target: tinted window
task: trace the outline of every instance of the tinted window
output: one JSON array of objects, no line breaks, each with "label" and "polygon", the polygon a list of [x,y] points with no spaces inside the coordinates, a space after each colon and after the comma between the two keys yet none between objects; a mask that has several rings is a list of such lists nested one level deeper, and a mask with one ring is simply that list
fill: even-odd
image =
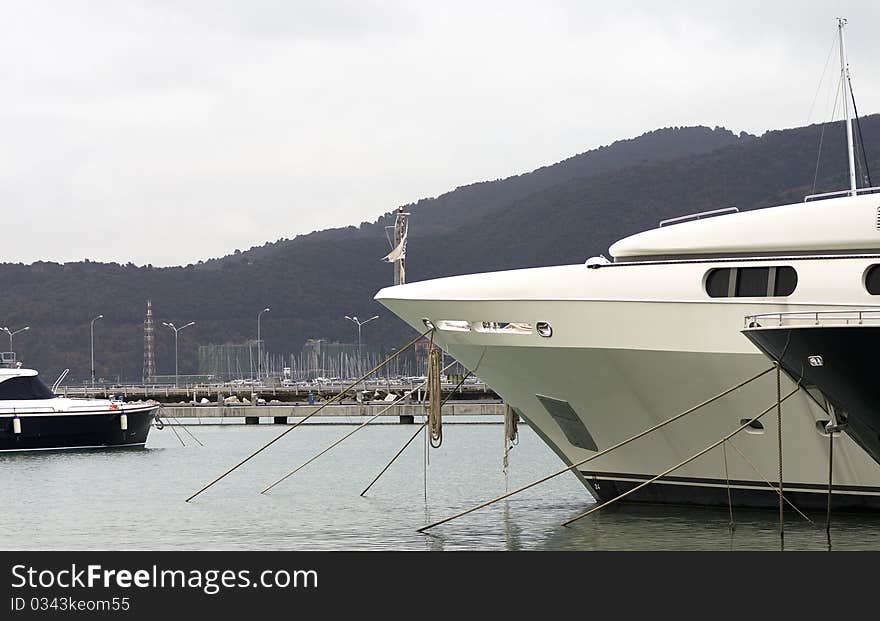
[{"label": "tinted window", "polygon": [[790,296],[794,291],[798,281],[797,274],[794,268],[788,266],[776,267],[776,275],[775,280],[774,295],[779,296]]},{"label": "tinted window", "polygon": [[736,297],[760,297],[768,295],[768,287],[770,267],[756,267],[754,268],[738,268],[736,291]]},{"label": "tinted window", "polygon": [[872,295],[880,295],[880,265],[873,265],[866,271],[865,281],[865,285],[868,292]]},{"label": "tinted window", "polygon": [[0,382],[0,400],[24,400],[49,399],[55,396],[50,389],[46,387],[38,377],[34,376],[19,376]]},{"label": "tinted window", "polygon": [[[706,277],[706,291],[711,298],[731,297],[730,282],[734,283],[734,297],[756,297],[789,296],[794,292],[798,281],[797,273],[794,268],[786,266],[722,268],[710,270]],[[876,288],[876,294],[880,295],[880,264],[871,268],[866,277],[866,283],[871,281],[872,275]],[[877,268],[876,273],[872,273],[873,268]]]},{"label": "tinted window", "polygon": [[732,270],[730,269],[713,269],[708,274],[706,281],[706,288],[707,292],[710,297],[727,297],[729,289],[729,280]]}]

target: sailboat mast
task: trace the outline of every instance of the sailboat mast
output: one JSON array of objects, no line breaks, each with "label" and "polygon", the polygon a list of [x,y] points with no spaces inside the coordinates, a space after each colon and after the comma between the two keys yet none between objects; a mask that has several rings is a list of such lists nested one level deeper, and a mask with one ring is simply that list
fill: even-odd
[{"label": "sailboat mast", "polygon": [[849,105],[850,99],[850,95],[849,86],[850,82],[849,67],[846,55],[845,44],[844,30],[847,20],[843,18],[838,18],[839,42],[841,69],[841,82],[843,105],[846,126],[849,164],[850,194],[853,196],[857,196],[857,186],[855,166],[854,148],[852,118]]}]

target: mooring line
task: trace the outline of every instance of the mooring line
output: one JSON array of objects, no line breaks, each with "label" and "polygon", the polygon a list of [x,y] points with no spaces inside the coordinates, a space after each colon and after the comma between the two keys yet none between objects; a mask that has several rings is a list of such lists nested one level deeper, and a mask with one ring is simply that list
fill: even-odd
[{"label": "mooring line", "polygon": [[183,424],[181,424],[182,427],[186,433],[190,435],[199,445],[203,447],[205,446],[189,429],[187,425]]},{"label": "mooring line", "polygon": [[426,421],[420,425],[413,434],[379,473],[359,495],[363,497],[366,493],[390,467],[394,462],[415,439],[422,430],[427,425],[427,421]]},{"label": "mooring line", "polygon": [[585,517],[617,502],[678,469],[700,457],[729,439],[774,409],[784,401],[800,391],[799,384],[795,389],[753,418],[747,421],[734,431],[672,467],[608,501],[598,505],[583,513],[563,523],[565,527]]},{"label": "mooring line", "polygon": [[[372,487],[399,457],[404,451],[415,439],[422,430],[428,423],[427,417],[426,421],[419,426],[415,432],[399,450],[389,462],[385,466],[381,471],[359,495],[364,496],[368,490]],[[470,371],[464,375],[457,385],[441,403],[441,408],[458,390],[473,373]]]},{"label": "mooring line", "polygon": [[724,469],[727,492],[729,515],[729,527],[731,531],[735,529],[735,525],[734,521],[731,490],[726,449],[726,442],[722,446]]},{"label": "mooring line", "polygon": [[[730,440],[727,442],[743,459],[764,481],[775,493],[776,490],[776,485],[763,475],[754,463]],[[794,503],[784,496],[783,497],[785,502],[808,522],[815,525],[815,522],[802,512]]]},{"label": "mooring line", "polygon": [[[187,426],[180,422],[177,418],[170,414],[166,414],[166,417],[176,422],[172,427],[172,431],[176,426],[179,426],[191,436],[200,446],[204,447],[204,445],[187,427]],[[160,403],[160,409],[164,409],[164,405]]]},{"label": "mooring line", "polygon": [[684,411],[679,413],[616,444],[569,466],[528,484],[490,500],[486,501],[466,510],[418,529],[417,532],[424,532],[435,527],[461,517],[543,483],[568,472],[580,466],[605,455],[661,428],[691,413],[716,401],[773,371],[775,367],[771,366],[763,371]]},{"label": "mooring line", "polygon": [[307,420],[321,411],[326,407],[339,400],[350,390],[374,373],[389,363],[411,347],[426,335],[430,333],[432,328],[422,333],[411,341],[404,347],[395,352],[378,365],[327,401],[310,414],[301,419],[283,432],[229,469],[189,497],[185,502],[189,502],[218,482],[289,433]]},{"label": "mooring line", "polygon": [[181,444],[181,446],[186,447],[185,442],[181,439],[179,435],[170,422],[166,424],[162,419],[159,413],[164,409],[164,405],[160,403],[158,410],[154,415],[154,421],[158,422],[157,430],[161,430],[164,429],[166,425],[171,427],[172,431],[178,440]]},{"label": "mooring line", "polygon": [[782,425],[781,394],[781,366],[778,360],[776,362],[776,377],[777,399],[776,407],[777,411],[778,452],[779,498],[779,519],[780,537],[784,537],[784,514],[783,491],[783,448]]},{"label": "mooring line", "polygon": [[830,539],[832,501],[833,485],[833,435],[836,428],[836,413],[832,406],[831,411],[831,420],[829,420],[830,427],[827,429],[829,437],[828,483],[826,519],[826,533]]},{"label": "mooring line", "polygon": [[169,423],[168,425],[172,430],[172,431],[176,437],[183,447],[187,446],[178,433],[175,428],[176,426]]},{"label": "mooring line", "polygon": [[[261,494],[265,494],[269,491],[294,474],[322,456],[351,436],[368,425],[389,410],[400,405],[398,401],[401,401],[426,384],[428,380],[427,379],[403,395],[400,400],[391,403],[387,406],[345,435],[308,460],[297,467],[261,491]],[[445,371],[454,366],[457,362],[452,362],[442,370]]]}]

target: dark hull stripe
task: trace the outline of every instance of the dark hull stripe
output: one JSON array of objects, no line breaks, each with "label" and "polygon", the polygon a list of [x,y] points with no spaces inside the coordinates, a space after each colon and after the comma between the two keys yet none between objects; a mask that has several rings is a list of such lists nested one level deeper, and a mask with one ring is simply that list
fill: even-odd
[{"label": "dark hull stripe", "polygon": [[[770,509],[777,510],[779,501],[777,491],[768,486],[743,488],[731,487],[729,500],[726,485],[693,485],[682,483],[649,485],[629,495],[621,503],[728,507],[728,503],[737,508]],[[832,511],[866,511],[875,512],[880,510],[880,495],[858,494],[847,493],[836,489],[832,495]],[[823,512],[827,509],[827,492],[790,490],[786,489],[785,498],[802,511]],[[601,502],[608,502],[639,485],[640,481],[608,480],[591,479],[592,493]],[[786,511],[791,511],[787,504]]]},{"label": "dark hull stripe", "polygon": [[[608,472],[595,472],[581,471],[582,475],[589,480],[645,481],[650,479],[657,475]],[[670,476],[665,476],[658,479],[657,484],[691,484],[717,487],[715,486],[727,487],[726,479]],[[796,483],[783,481],[783,491],[791,490],[806,491],[810,493],[827,493],[827,485],[810,483]],[[873,486],[843,485],[833,484],[834,492],[849,492],[861,494],[880,495],[880,487]],[[762,489],[775,494],[776,483],[772,489],[763,481],[755,481],[730,479],[730,487]]]}]

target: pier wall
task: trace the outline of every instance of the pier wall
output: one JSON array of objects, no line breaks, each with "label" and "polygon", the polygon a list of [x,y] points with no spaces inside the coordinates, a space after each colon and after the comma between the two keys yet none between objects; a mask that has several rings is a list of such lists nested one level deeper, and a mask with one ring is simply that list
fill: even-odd
[{"label": "pier wall", "polygon": [[[164,419],[220,419],[215,422],[221,422],[225,419],[252,419],[248,422],[263,422],[267,418],[269,422],[282,423],[292,422],[310,415],[318,410],[319,405],[279,404],[265,405],[252,405],[230,404],[221,406],[197,404],[193,405],[165,405],[159,415]],[[455,402],[444,405],[442,411],[443,417],[500,417],[504,415],[505,404],[497,402]],[[324,408],[315,418],[330,418],[371,417],[377,415],[390,404],[384,403],[362,403],[356,404],[331,405]],[[380,415],[380,419],[386,417],[397,417],[403,422],[412,422],[426,415],[425,404],[409,403],[398,404],[393,405],[385,412]]]}]

